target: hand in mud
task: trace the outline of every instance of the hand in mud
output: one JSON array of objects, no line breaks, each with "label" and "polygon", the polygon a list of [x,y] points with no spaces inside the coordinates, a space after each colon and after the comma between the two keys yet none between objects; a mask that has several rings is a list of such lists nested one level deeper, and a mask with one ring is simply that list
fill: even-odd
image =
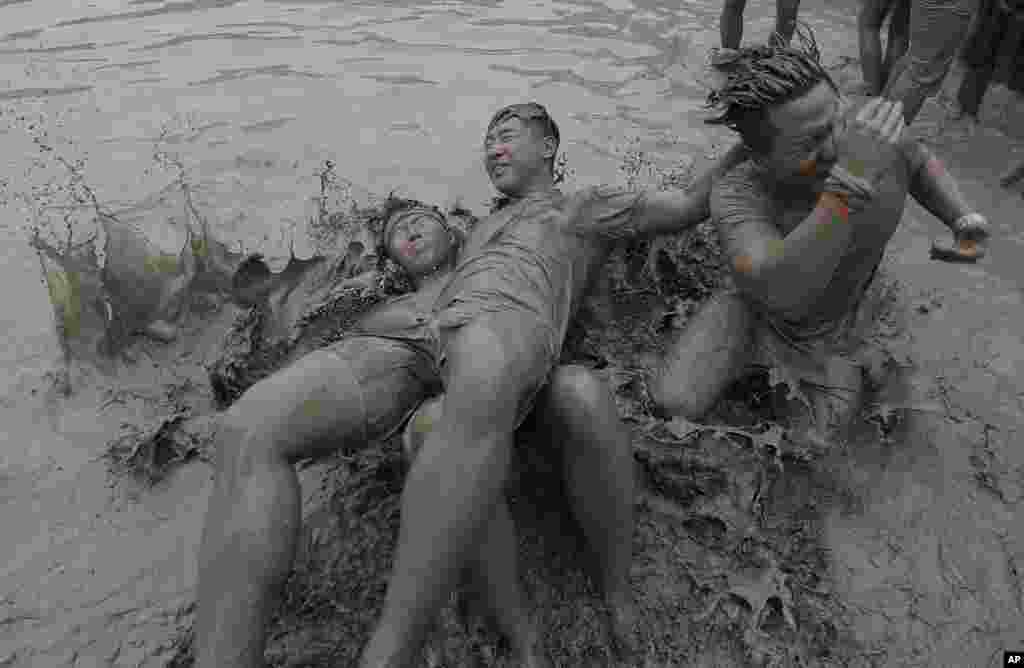
[{"label": "hand in mud", "polygon": [[987,254],[988,240],[990,235],[988,221],[979,214],[971,214],[958,221],[952,243],[940,241],[933,242],[931,250],[931,258],[942,261],[973,263],[983,258]]}]

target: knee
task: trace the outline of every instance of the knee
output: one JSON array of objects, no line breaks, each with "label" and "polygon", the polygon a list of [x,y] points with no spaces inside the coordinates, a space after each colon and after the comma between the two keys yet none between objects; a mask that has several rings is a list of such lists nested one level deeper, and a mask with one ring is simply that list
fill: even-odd
[{"label": "knee", "polygon": [[215,467],[220,475],[243,478],[251,474],[262,463],[286,458],[280,439],[275,439],[272,434],[281,431],[274,426],[269,424],[265,406],[261,406],[257,396],[252,393],[253,387],[220,416],[217,427]]},{"label": "knee", "polygon": [[658,374],[653,380],[649,392],[655,415],[664,419],[679,417],[692,421],[700,420],[706,413],[709,407],[700,405],[697,393],[691,390],[686,383],[682,383],[666,374]]},{"label": "knee", "polygon": [[604,397],[604,384],[591,370],[579,365],[566,365],[558,368],[553,374],[550,382],[551,392],[558,404],[579,406],[589,410],[597,407]]}]

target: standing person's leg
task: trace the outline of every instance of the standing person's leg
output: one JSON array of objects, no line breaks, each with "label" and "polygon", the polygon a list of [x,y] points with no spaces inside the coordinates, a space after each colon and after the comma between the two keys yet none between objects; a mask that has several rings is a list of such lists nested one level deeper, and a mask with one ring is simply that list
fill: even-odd
[{"label": "standing person's leg", "polygon": [[910,0],[893,0],[890,8],[888,34],[882,71],[881,85],[875,95],[881,92],[892,73],[897,63],[906,53],[909,48]]},{"label": "standing person's leg", "polygon": [[408,476],[402,499],[402,519],[395,565],[381,621],[364,652],[361,663],[364,668],[410,667],[423,643],[428,628],[455,583],[460,568],[475,555],[474,550],[501,495],[510,459],[510,439],[526,404],[547,378],[554,360],[550,328],[518,312],[489,313],[451,332],[446,347],[446,394],[441,422],[430,432]]},{"label": "standing person's leg", "polygon": [[397,342],[360,336],[309,354],[282,371],[252,386],[221,418],[216,439],[215,479],[199,553],[199,573],[197,590],[196,665],[200,668],[255,668],[264,666],[265,627],[276,597],[292,566],[300,524],[301,501],[294,461],[342,449],[360,447],[397,425],[427,392],[426,382],[416,373],[420,363],[417,353]]},{"label": "standing person's leg", "polygon": [[971,37],[965,51],[966,71],[957,96],[959,113],[977,118],[983,98],[990,84],[1000,59],[1000,45],[1007,38],[1008,28],[1012,18],[1000,9],[998,0],[992,0],[983,3],[976,27],[976,32]]},{"label": "standing person's leg", "polygon": [[862,70],[867,95],[874,97],[879,95],[885,84],[886,78],[886,71],[884,67],[880,32],[884,23],[886,15],[890,10],[891,0],[863,0],[858,16],[858,36]]},{"label": "standing person's leg", "polygon": [[789,45],[796,29],[800,0],[776,0],[776,24],[773,39],[783,45]]},{"label": "standing person's leg", "polygon": [[626,659],[635,649],[634,635],[638,614],[629,578],[632,557],[634,488],[634,463],[629,431],[621,420],[609,386],[583,366],[567,365],[558,368],[538,405],[542,423],[551,430],[553,443],[561,445],[563,470],[574,515],[583,530],[596,561],[597,579],[612,616],[612,632],[622,658]]},{"label": "standing person's leg", "polygon": [[977,0],[912,0],[910,19],[910,46],[905,56],[901,59],[886,85],[883,96],[889,99],[903,103],[906,125],[912,124],[926,99],[938,91],[956,53],[966,36]]},{"label": "standing person's leg", "polygon": [[720,34],[722,46],[729,49],[738,49],[741,42],[743,30],[743,16],[747,0],[724,0],[720,21]]},{"label": "standing person's leg", "polygon": [[676,341],[670,345],[664,363],[653,383],[652,397],[659,411],[666,416],[682,416],[692,420],[699,420],[711,409],[727,386],[739,376],[748,363],[753,329],[753,317],[747,305],[739,295],[734,293],[721,293],[710,300],[687,325]]}]

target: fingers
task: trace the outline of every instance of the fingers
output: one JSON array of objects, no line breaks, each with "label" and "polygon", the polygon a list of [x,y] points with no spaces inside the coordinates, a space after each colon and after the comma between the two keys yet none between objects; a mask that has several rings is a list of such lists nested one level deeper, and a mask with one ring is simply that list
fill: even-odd
[{"label": "fingers", "polygon": [[885,101],[881,98],[876,97],[869,100],[862,106],[856,116],[856,121],[863,124],[870,123],[874,118],[878,112],[878,110]]},{"label": "fingers", "polygon": [[930,255],[931,259],[948,262],[965,263],[973,263],[985,257],[987,250],[985,243],[977,243],[967,240],[961,240],[953,243],[938,240],[932,243]]},{"label": "fingers", "polygon": [[900,140],[905,124],[903,113],[903,103],[898,101],[894,102],[883,98],[872,98],[861,108],[856,117],[856,123],[875,132],[887,142],[895,143]]},{"label": "fingers", "polygon": [[894,144],[899,142],[905,125],[902,102],[896,102],[891,105],[885,118],[881,126],[881,135],[887,141]]}]

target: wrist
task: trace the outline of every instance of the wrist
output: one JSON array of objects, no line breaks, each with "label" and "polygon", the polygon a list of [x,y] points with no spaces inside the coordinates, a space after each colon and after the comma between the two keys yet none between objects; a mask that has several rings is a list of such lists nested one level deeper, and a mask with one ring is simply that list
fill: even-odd
[{"label": "wrist", "polygon": [[976,229],[980,227],[987,227],[988,223],[987,219],[982,214],[975,212],[971,212],[958,217],[950,226],[954,233],[959,233],[964,230],[969,229]]},{"label": "wrist", "polygon": [[832,191],[825,191],[820,196],[818,202],[819,206],[828,210],[832,213],[839,216],[841,220],[845,221],[849,215],[849,198],[843,193]]}]

